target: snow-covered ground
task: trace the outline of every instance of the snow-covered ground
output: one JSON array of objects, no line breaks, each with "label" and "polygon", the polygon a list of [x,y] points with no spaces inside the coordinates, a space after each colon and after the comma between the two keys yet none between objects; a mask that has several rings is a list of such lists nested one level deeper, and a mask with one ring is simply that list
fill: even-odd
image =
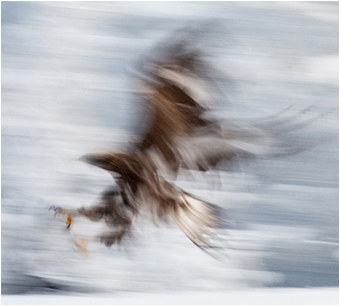
[{"label": "snow-covered ground", "polygon": [[1,301],[2,305],[65,305],[69,304],[76,305],[289,305],[293,304],[298,305],[339,305],[339,292],[338,288],[312,288],[307,289],[289,288],[280,289],[276,288],[267,289],[246,289],[228,292],[210,292],[206,293],[198,292],[170,293],[118,293],[110,295],[24,295],[14,296],[10,295],[2,296]]},{"label": "snow-covered ground", "polygon": [[[147,2],[2,2],[2,257],[2,294],[28,294],[21,296],[2,295],[2,303],[95,303],[157,303],[286,304],[333,303],[338,295],[339,275],[339,171],[338,68],[339,62],[338,19],[338,2],[300,2]],[[259,117],[277,112],[293,104],[292,113],[315,103],[308,114],[312,116],[326,110],[328,115],[299,132],[300,141],[308,140],[318,145],[301,154],[277,160],[263,160],[240,165],[240,172],[185,176],[178,177],[177,184],[196,195],[225,208],[233,228],[225,232],[228,249],[222,260],[216,260],[193,246],[180,231],[171,225],[158,228],[142,220],[133,240],[121,248],[90,244],[91,259],[85,258],[74,248],[71,235],[47,208],[53,204],[73,208],[94,204],[101,191],[113,181],[105,172],[81,163],[76,159],[87,153],[119,147],[137,130],[145,115],[134,96],[134,81],[129,70],[157,41],[183,25],[198,24],[207,19],[221,22],[212,35],[204,38],[206,52],[212,54],[210,60],[226,77],[217,81],[228,97],[227,101],[216,101],[216,113],[221,117]],[[93,292],[93,297],[74,294]],[[298,287],[289,289],[272,287]]]}]

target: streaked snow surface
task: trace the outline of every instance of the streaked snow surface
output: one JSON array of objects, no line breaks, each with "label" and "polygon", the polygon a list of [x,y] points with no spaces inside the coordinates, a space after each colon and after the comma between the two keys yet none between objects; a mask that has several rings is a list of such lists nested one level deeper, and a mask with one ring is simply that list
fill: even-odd
[{"label": "streaked snow surface", "polygon": [[[339,181],[338,102],[338,3],[236,2],[137,3],[117,2],[2,2],[2,293],[45,293],[72,292],[115,293],[116,303],[163,303],[163,295],[173,303],[255,303],[262,294],[271,301],[278,294],[277,302],[299,304],[308,301],[327,304],[334,301],[335,289],[318,289],[279,291],[273,289],[242,291],[250,287],[330,287],[339,285],[339,231],[338,186]],[[217,101],[216,110],[221,117],[259,117],[277,112],[292,104],[297,111],[318,101],[310,111],[311,115],[331,109],[326,116],[300,132],[300,139],[308,139],[318,144],[309,151],[287,158],[242,164],[241,171],[179,177],[177,184],[197,196],[226,208],[233,228],[226,233],[228,248],[222,261],[215,260],[192,245],[180,231],[171,225],[158,228],[141,220],[134,239],[121,248],[90,244],[91,259],[84,258],[73,246],[71,235],[47,208],[53,204],[73,208],[94,204],[103,189],[111,184],[111,178],[102,171],[80,163],[77,158],[87,153],[116,148],[138,130],[145,114],[134,98],[135,82],[128,69],[161,38],[181,26],[208,19],[221,21],[225,29],[217,29],[214,35],[206,38],[206,52],[214,55],[210,60],[227,78],[218,80],[230,101]],[[52,296],[30,295],[29,299],[5,296],[2,301],[33,303],[64,303],[69,296]],[[86,303],[87,297],[70,297],[69,303]],[[110,301],[101,295],[102,303]]]},{"label": "streaked snow surface", "polygon": [[3,305],[16,305],[20,304],[31,305],[41,305],[45,304],[62,305],[70,304],[77,305],[170,305],[181,305],[185,304],[196,305],[287,305],[291,304],[306,305],[339,305],[339,289],[334,288],[322,288],[312,289],[288,288],[280,289],[276,288],[254,289],[245,289],[228,292],[194,292],[190,291],[173,294],[167,293],[118,293],[111,295],[30,295],[21,295],[17,296],[9,295],[2,296],[1,301]]}]

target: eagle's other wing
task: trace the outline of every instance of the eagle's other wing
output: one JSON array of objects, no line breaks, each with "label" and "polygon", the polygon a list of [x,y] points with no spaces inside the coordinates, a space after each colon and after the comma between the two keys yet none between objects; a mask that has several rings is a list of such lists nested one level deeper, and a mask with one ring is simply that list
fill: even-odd
[{"label": "eagle's other wing", "polygon": [[142,73],[147,76],[143,79],[144,93],[144,99],[151,115],[147,131],[136,143],[135,147],[137,151],[144,153],[156,152],[162,159],[168,168],[176,173],[182,165],[182,158],[180,150],[181,144],[197,134],[209,132],[217,134],[221,131],[217,121],[206,118],[206,114],[209,110],[210,98],[209,89],[211,90],[210,80],[205,77],[206,71],[203,67],[203,61],[198,52],[193,51],[185,52],[182,45],[172,48],[173,53],[160,62],[156,61],[150,61],[144,65]]},{"label": "eagle's other wing", "polygon": [[162,60],[150,60],[143,66],[142,73],[147,76],[143,79],[144,91],[144,99],[151,114],[147,132],[136,142],[135,147],[138,152],[149,154],[154,153],[152,158],[156,161],[155,156],[161,158],[158,168],[165,167],[175,173],[181,168],[207,171],[223,161],[230,165],[237,161],[247,158],[262,157],[273,157],[283,155],[292,154],[304,149],[298,142],[291,141],[289,133],[303,127],[308,121],[298,123],[298,114],[290,118],[286,118],[279,115],[267,120],[229,120],[223,124],[212,117],[209,108],[212,98],[210,92],[214,90],[214,84],[208,70],[207,65],[198,51],[185,48],[185,43],[181,42],[177,45],[168,47],[172,52],[166,54]]}]

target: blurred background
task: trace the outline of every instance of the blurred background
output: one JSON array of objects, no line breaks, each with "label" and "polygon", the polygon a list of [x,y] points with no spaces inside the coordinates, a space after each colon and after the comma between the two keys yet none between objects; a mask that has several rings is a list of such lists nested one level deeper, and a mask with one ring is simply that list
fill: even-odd
[{"label": "blurred background", "polygon": [[[339,79],[339,9],[337,2],[1,2],[2,51],[2,139],[1,272],[2,294],[82,292],[172,292],[197,290],[208,292],[254,287],[330,287],[339,285],[339,119],[338,115]],[[209,34],[201,35],[200,40],[212,65],[221,71],[217,82],[227,96],[214,104],[214,110],[221,117],[243,118],[270,115],[292,105],[295,112],[316,103],[310,110],[311,115],[328,111],[328,115],[299,131],[301,139],[309,139],[318,145],[297,155],[274,160],[261,160],[240,165],[240,171],[217,173],[213,171],[190,180],[181,176],[176,183],[191,193],[227,209],[233,227],[228,232],[228,248],[226,260],[218,261],[198,249],[175,227],[156,227],[143,221],[135,234],[135,239],[123,246],[109,248],[95,244],[88,246],[93,259],[88,259],[75,249],[71,236],[62,222],[54,218],[48,208],[52,205],[74,208],[91,205],[98,200],[100,192],[112,183],[111,177],[103,171],[77,161],[79,157],[87,153],[118,148],[134,134],[143,120],[144,112],[135,97],[139,87],[130,69],[162,39],[183,26],[211,25]]]}]

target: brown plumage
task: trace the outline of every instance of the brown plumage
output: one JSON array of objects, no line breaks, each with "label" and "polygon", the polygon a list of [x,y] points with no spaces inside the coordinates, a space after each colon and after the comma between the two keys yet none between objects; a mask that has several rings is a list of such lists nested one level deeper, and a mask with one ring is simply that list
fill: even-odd
[{"label": "brown plumage", "polygon": [[209,110],[208,93],[204,88],[211,90],[213,86],[207,72],[207,65],[196,50],[190,52],[181,41],[178,45],[168,46],[171,51],[160,60],[153,60],[146,62],[142,69],[143,98],[151,114],[147,132],[135,142],[132,149],[124,153],[91,154],[84,156],[81,160],[114,174],[116,187],[104,192],[98,205],[90,208],[81,208],[75,211],[58,208],[54,208],[61,217],[66,217],[67,225],[72,227],[72,223],[77,217],[82,216],[95,222],[104,221],[109,229],[95,237],[108,246],[120,242],[132,232],[134,218],[143,211],[147,211],[156,219],[165,221],[172,218],[194,244],[201,248],[210,247],[211,229],[218,228],[221,223],[217,207],[195,198],[166,180],[163,174],[169,172],[176,176],[180,168],[204,171],[213,168],[222,161],[232,164],[236,160],[248,157],[281,155],[294,153],[293,146],[287,145],[284,132],[286,127],[294,126],[292,118],[281,120],[274,119],[245,125],[229,123],[223,126],[213,119],[208,120],[205,116]]}]

